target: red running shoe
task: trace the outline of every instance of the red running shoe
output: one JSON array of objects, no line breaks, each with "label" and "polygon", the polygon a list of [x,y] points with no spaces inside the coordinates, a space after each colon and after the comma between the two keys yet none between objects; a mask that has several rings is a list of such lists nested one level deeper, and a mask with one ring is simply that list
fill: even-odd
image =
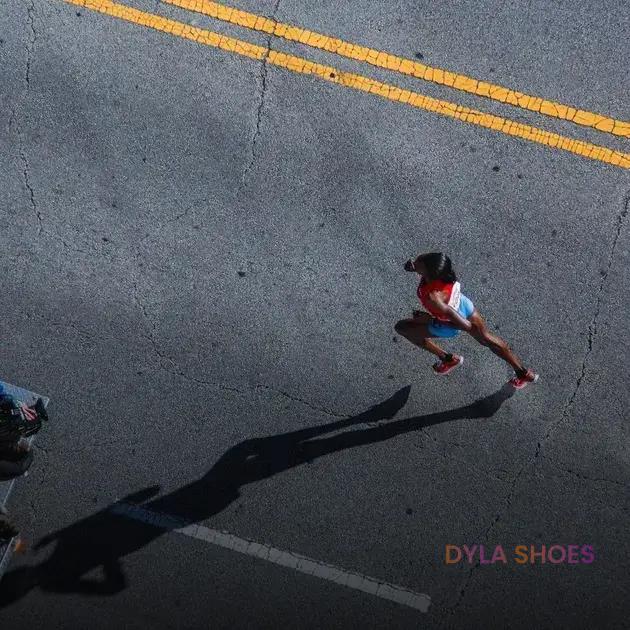
[{"label": "red running shoe", "polygon": [[440,375],[444,375],[450,372],[454,369],[459,366],[463,363],[463,355],[458,357],[454,357],[450,360],[442,360],[436,363],[432,366],[435,373]]},{"label": "red running shoe", "polygon": [[530,369],[528,369],[523,376],[516,375],[509,380],[509,384],[513,386],[516,389],[522,389],[530,383],[538,381],[539,375],[535,373]]}]

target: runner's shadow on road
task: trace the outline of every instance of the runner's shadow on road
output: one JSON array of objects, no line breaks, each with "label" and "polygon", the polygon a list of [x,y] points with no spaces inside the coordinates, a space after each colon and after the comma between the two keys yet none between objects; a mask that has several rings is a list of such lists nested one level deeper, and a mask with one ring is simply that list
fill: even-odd
[{"label": "runner's shadow on road", "polygon": [[[407,402],[410,390],[408,386],[401,389],[388,399],[360,414],[329,423],[267,437],[246,440],[230,448],[204,476],[162,497],[154,498],[159,492],[159,486],[149,487],[126,497],[113,505],[135,504],[150,512],[169,515],[172,525],[153,524],[131,519],[108,507],[61,530],[48,534],[34,546],[35,551],[55,542],[56,546],[49,558],[36,565],[20,567],[8,572],[0,584],[0,608],[20,599],[35,587],[48,592],[106,596],[115,594],[125,589],[128,584],[120,562],[123,557],[141,549],[168,531],[190,524],[204,521],[221,512],[240,496],[241,487],[303,464],[307,464],[322,456],[359,446],[385,441],[400,435],[450,421],[491,417],[513,393],[512,387],[507,386],[484,398],[455,409],[389,422]],[[314,438],[365,423],[368,428],[357,428],[321,439]]]}]

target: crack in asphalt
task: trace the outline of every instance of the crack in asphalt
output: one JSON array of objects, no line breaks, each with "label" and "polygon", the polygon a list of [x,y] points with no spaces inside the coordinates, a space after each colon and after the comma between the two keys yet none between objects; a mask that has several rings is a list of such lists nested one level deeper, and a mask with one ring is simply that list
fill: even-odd
[{"label": "crack in asphalt", "polygon": [[[150,343],[155,353],[160,359],[159,363],[162,368],[167,369],[162,362],[166,360],[174,369],[178,367],[171,357],[161,351],[156,339],[155,334],[157,326],[151,317],[145,304],[140,298],[140,293],[137,280],[132,280],[132,286],[133,289],[132,294],[134,301],[140,309],[144,320],[149,323],[149,333],[143,335]],[[138,260],[141,255],[141,245],[154,235],[162,231],[165,226],[178,221],[188,215],[193,206],[191,203],[184,211],[179,213],[164,223],[156,226],[150,231],[138,242],[134,260],[136,264],[136,270],[138,267]]]},{"label": "crack in asphalt", "polygon": [[[506,473],[510,472],[500,468],[490,469],[479,466],[468,460],[450,455],[445,451],[430,447],[428,451],[437,456],[441,457],[442,459],[464,465],[467,471],[473,473],[477,473],[486,477],[505,484],[510,480],[499,477],[494,473]],[[431,435],[434,444],[442,446],[448,446],[448,442],[443,442],[438,440]],[[422,443],[419,444],[412,442],[411,445],[420,450],[424,450],[426,444]],[[367,426],[378,426],[379,423],[371,422],[367,422]],[[424,429],[419,429],[418,433],[424,434]]]},{"label": "crack in asphalt", "polygon": [[[156,338],[157,325],[151,316],[147,307],[141,298],[137,278],[132,281],[132,295],[134,302],[140,310],[143,318],[148,324],[148,333],[141,335],[148,340],[155,354],[159,359],[158,364],[161,369],[172,375],[197,384],[214,387],[226,391],[243,395],[254,391],[263,390],[282,396],[292,401],[306,406],[315,411],[337,418],[347,418],[353,414],[340,414],[330,409],[315,405],[304,399],[279,389],[263,384],[255,384],[244,389],[218,382],[208,381],[192,376],[182,369],[174,359],[162,350]],[[167,225],[178,221],[188,215],[194,204],[190,204],[184,211],[179,213],[164,223],[157,226],[143,237],[138,243],[134,259],[136,266],[141,255],[141,245],[150,238],[161,231]]]},{"label": "crack in asphalt", "polygon": [[36,204],[34,191],[30,181],[30,173],[29,175],[30,168],[27,156],[24,149],[23,138],[21,131],[18,126],[18,134],[20,139],[19,146],[19,154],[23,167],[22,175],[25,187],[28,193],[31,207],[37,219],[38,225],[38,236],[43,231],[42,216]]},{"label": "crack in asphalt", "polygon": [[138,283],[135,280],[132,284],[133,288],[132,294],[134,301],[140,309],[144,320],[149,324],[150,332],[141,335],[149,341],[155,353],[160,360],[160,366],[164,368],[162,361],[167,360],[175,369],[176,365],[171,357],[161,351],[156,339],[155,340],[156,325],[148,312],[146,306],[139,297]]},{"label": "crack in asphalt", "polygon": [[594,340],[597,334],[597,326],[601,310],[602,298],[608,275],[612,266],[617,245],[630,205],[630,190],[625,196],[622,204],[622,208],[616,217],[614,234],[605,271],[601,275],[600,285],[598,289],[594,313],[588,328],[587,347],[582,359],[579,375],[572,393],[563,407],[559,420],[552,424],[542,439],[538,441],[534,455],[522,468],[518,476],[522,473],[525,467],[538,459],[543,445],[557,429],[560,425],[564,424],[574,406],[577,395],[587,375],[588,369],[588,360],[593,348]]},{"label": "crack in asphalt", "polygon": [[[30,167],[27,154],[25,150],[24,136],[21,127],[17,121],[14,107],[9,125],[15,120],[18,136],[18,149],[20,160],[23,166],[22,173],[24,184],[29,196],[31,208],[37,219],[38,225],[38,236],[42,231],[42,217],[36,203],[34,191],[30,179]],[[32,59],[37,38],[37,33],[34,24],[34,15],[35,7],[34,0],[31,1],[27,8],[27,23],[30,27],[31,35],[27,40],[26,45],[26,63],[24,76],[25,86],[25,91],[27,98],[30,88],[30,79]]]},{"label": "crack in asphalt", "polygon": [[303,405],[315,411],[337,418],[348,418],[354,414],[340,414],[325,407],[315,405],[304,399],[279,389],[263,384],[257,383],[244,389],[218,382],[208,381],[191,376],[182,370],[173,362],[176,369],[175,371],[166,368],[162,365],[161,367],[170,373],[184,379],[195,383],[213,387],[226,391],[243,395],[247,394],[253,391],[263,390],[277,394],[292,401]]},{"label": "crack in asphalt", "polygon": [[[605,477],[591,477],[573,469],[569,468],[565,468],[556,465],[550,462],[557,470],[575,477],[582,481],[602,483],[617,486],[624,489],[630,489],[630,484]],[[560,475],[543,475],[543,477],[560,477]],[[547,457],[547,461],[550,461]]]},{"label": "crack in asphalt", "polygon": [[348,418],[354,414],[340,414],[325,407],[315,405],[304,399],[279,389],[263,384],[257,383],[249,387],[241,388],[223,383],[205,380],[192,376],[186,372],[170,357],[160,351],[152,337],[146,337],[151,340],[153,347],[156,352],[157,356],[161,359],[165,358],[171,364],[171,368],[168,367],[160,360],[159,364],[160,368],[172,375],[190,382],[219,389],[223,391],[245,395],[254,391],[262,390],[277,394],[292,401],[303,405],[315,411],[337,418]]},{"label": "crack in asphalt", "polygon": [[[601,310],[603,294],[607,278],[613,263],[618,241],[630,208],[630,189],[624,197],[621,210],[616,217],[614,234],[610,248],[606,269],[601,275],[593,317],[589,324],[587,342],[587,347],[583,356],[579,375],[572,393],[563,407],[559,420],[552,424],[543,438],[538,441],[535,451],[531,457],[526,460],[513,479],[508,493],[504,501],[503,510],[497,514],[486,530],[484,536],[484,544],[488,541],[490,533],[501,519],[502,513],[510,509],[515,492],[517,483],[521,478],[525,469],[535,464],[540,454],[543,445],[560,426],[565,423],[574,405],[579,391],[587,375],[588,369],[588,360],[593,348],[593,344],[597,333],[597,326]],[[480,566],[479,560],[470,569],[462,587],[458,599],[448,612],[451,617],[463,600],[468,586],[476,569]],[[566,471],[584,479],[589,479],[573,471]],[[607,480],[611,483],[628,487],[618,482]]]},{"label": "crack in asphalt", "polygon": [[[256,121],[253,136],[250,145],[251,156],[249,163],[245,169],[242,176],[243,185],[249,173],[253,167],[257,157],[256,150],[257,142],[261,132],[261,124],[267,86],[268,58],[271,51],[271,44],[273,35],[271,33],[267,35],[266,46],[266,51],[261,63],[260,78],[260,95],[256,113]],[[276,14],[279,8],[280,0],[276,0],[271,16],[268,18],[277,24]]]},{"label": "crack in asphalt", "polygon": [[[84,254],[89,252],[72,246],[59,235],[49,232],[44,228],[42,214],[38,206],[31,175],[31,168],[26,147],[26,141],[24,131],[17,114],[15,105],[11,110],[8,125],[9,130],[15,126],[17,138],[18,157],[22,165],[22,181],[27,192],[31,209],[37,220],[37,235],[40,236],[44,232],[63,244],[66,249]],[[26,47],[26,58],[24,74],[24,98],[28,101],[31,84],[31,70],[36,42],[38,37],[34,19],[35,9],[35,1],[31,0],[27,7],[27,23],[30,29],[30,36],[27,40]]]},{"label": "crack in asphalt", "polygon": [[27,56],[25,78],[27,85],[30,85],[30,70],[32,58],[32,54],[34,50],[34,45],[37,39],[37,33],[34,24],[34,17],[35,5],[34,0],[31,0],[30,4],[27,8],[27,21],[30,27],[32,36],[28,42],[26,47],[27,51]]}]

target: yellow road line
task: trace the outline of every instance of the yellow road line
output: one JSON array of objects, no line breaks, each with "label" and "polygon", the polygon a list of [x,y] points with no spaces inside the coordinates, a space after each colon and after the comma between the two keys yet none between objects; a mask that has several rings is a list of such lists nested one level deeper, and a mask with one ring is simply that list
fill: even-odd
[{"label": "yellow road line", "polygon": [[630,123],[529,95],[501,86],[478,80],[464,75],[433,67],[384,52],[354,44],[287,24],[255,14],[250,13],[207,0],[161,0],[162,2],[204,14],[223,21],[254,30],[261,31],[291,41],[295,41],[314,48],[321,49],[345,57],[442,85],[557,118],[619,136],[630,138]]},{"label": "yellow road line", "polygon": [[107,0],[64,0],[71,4],[78,5],[140,25],[258,60],[266,59],[267,63],[299,73],[316,76],[327,81],[380,96],[387,99],[484,127],[554,148],[558,148],[578,155],[625,168],[630,168],[630,155],[603,147],[545,131],[541,129],[451,103],[370,79],[360,75],[340,71],[333,67],[320,64],[295,56],[270,50],[266,48],[139,10]]}]

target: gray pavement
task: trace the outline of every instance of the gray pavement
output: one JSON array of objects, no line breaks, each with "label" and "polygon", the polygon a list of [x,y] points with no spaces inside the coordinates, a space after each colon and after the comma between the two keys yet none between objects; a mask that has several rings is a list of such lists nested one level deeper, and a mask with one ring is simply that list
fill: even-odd
[{"label": "gray pavement", "polygon": [[[14,579],[38,565],[48,578],[0,609],[0,626],[4,628],[369,628],[627,628],[629,466],[627,366],[630,235],[628,172],[256,62],[56,1],[6,1],[0,7],[0,166],[3,200],[0,211],[3,379],[51,396],[51,421],[38,438],[37,460],[12,497],[12,511],[31,549],[13,561]],[[304,27],[430,63],[628,120],[630,20],[618,2],[562,5],[485,2],[281,2],[274,15]],[[401,270],[405,258],[426,250],[448,250],[468,294],[488,321],[541,375],[540,383],[504,401],[496,394],[511,373],[501,361],[463,335],[448,348],[461,348],[467,362],[444,381],[433,378],[430,358],[395,335],[393,325],[415,307],[415,279]],[[156,534],[107,512],[113,502],[156,484],[161,489],[150,505],[165,512],[193,512],[200,524],[431,595],[427,614],[173,533]],[[230,473],[234,494],[209,496],[203,484],[243,442],[294,434],[312,427],[322,427],[314,457],[261,474]],[[444,565],[445,544],[472,545],[591,544],[597,559],[590,565]],[[366,67],[292,44],[273,42],[278,48],[379,78],[628,152],[626,141]],[[196,16],[196,24],[264,45],[267,37]],[[191,14],[153,2],[128,4],[190,21]],[[237,6],[271,16],[277,3],[251,0]],[[364,413],[383,402],[397,412],[391,420]],[[49,547],[35,552],[36,540],[57,532]],[[344,418],[351,418],[344,431],[323,432]],[[116,569],[97,561],[117,557]]]}]

